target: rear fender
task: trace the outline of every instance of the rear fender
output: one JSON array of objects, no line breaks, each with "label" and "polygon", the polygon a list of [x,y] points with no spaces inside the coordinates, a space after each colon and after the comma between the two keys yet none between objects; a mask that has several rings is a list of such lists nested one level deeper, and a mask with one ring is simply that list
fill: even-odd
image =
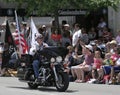
[{"label": "rear fender", "polygon": [[29,80],[29,76],[32,74],[34,74],[34,72],[32,68],[28,68],[30,69],[27,69],[24,75],[24,80]]}]

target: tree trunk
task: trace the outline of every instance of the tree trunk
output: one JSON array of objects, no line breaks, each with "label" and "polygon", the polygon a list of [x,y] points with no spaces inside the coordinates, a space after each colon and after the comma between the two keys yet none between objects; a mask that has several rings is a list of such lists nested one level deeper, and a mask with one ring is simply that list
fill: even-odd
[{"label": "tree trunk", "polygon": [[59,15],[58,11],[56,11],[54,16],[55,18],[55,27],[57,30],[59,35],[61,32],[60,33],[59,21]]}]

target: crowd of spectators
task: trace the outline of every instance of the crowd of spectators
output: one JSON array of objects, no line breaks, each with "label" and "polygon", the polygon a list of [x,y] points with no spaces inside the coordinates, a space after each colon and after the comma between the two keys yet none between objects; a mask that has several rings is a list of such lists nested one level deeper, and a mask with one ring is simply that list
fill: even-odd
[{"label": "crowd of spectators", "polygon": [[[77,23],[74,24],[73,29],[68,23],[64,23],[61,28],[60,30],[56,29],[52,29],[51,33],[50,34],[48,30],[47,32],[47,27],[46,25],[42,25],[38,30],[40,34],[42,34],[44,38],[44,42],[45,42],[50,46],[61,46],[66,47],[69,51],[64,60],[64,63],[66,70],[72,78],[72,82],[73,80],[77,83],[85,82],[92,83],[110,83],[108,84],[114,83],[115,78],[117,81],[115,82],[119,83],[120,81],[120,37],[120,31],[117,32],[117,36],[113,35],[113,32],[107,27],[107,23],[105,22],[103,18],[101,18],[99,23],[98,23],[97,27],[93,27],[93,26],[89,29],[84,28],[86,27],[79,27],[81,26]],[[27,37],[29,37],[29,36],[28,32],[25,38],[28,40]],[[0,56],[0,63],[1,61],[2,60]]]},{"label": "crowd of spectators", "polygon": [[74,81],[77,83],[85,82],[92,83],[103,83],[110,84],[115,83],[119,84],[120,82],[120,42],[120,31],[117,31],[117,36],[113,35],[111,31],[107,28],[107,25],[105,21],[101,17],[100,22],[97,27],[91,27],[91,28],[88,32],[84,27],[80,28],[79,25],[80,24],[75,24],[74,28],[74,32],[71,33],[73,33],[71,43],[69,43],[68,48],[70,52],[69,52],[67,56],[66,54],[65,63],[67,67],[68,68],[66,68],[68,72],[72,77],[72,81]]}]

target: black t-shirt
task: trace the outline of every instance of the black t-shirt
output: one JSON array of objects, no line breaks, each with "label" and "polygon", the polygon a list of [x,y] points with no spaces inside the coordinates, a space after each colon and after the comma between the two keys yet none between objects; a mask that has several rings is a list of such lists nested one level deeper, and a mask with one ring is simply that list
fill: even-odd
[{"label": "black t-shirt", "polygon": [[82,53],[82,46],[80,44],[77,46],[78,50],[78,55],[81,55]]}]

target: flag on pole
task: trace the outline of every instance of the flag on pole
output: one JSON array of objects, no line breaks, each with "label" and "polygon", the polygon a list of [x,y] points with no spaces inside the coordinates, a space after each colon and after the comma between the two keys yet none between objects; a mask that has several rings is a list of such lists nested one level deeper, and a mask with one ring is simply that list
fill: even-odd
[{"label": "flag on pole", "polygon": [[[14,39],[11,33],[9,25],[8,20],[6,20],[6,25],[5,38],[5,43],[8,43],[9,46],[13,46],[14,50],[15,53],[17,50],[16,43],[15,45]],[[16,58],[19,59],[19,57],[16,52]]]},{"label": "flag on pole", "polygon": [[20,25],[19,24],[17,14],[15,9],[15,14],[16,24],[16,28],[17,28],[15,32],[15,36],[14,34],[15,38],[15,41],[19,48],[20,55],[21,54],[29,53],[28,52],[28,46],[26,41],[21,31],[20,30]]},{"label": "flag on pole", "polygon": [[38,31],[32,18],[31,19],[31,27],[30,25],[31,29],[31,47],[35,47],[35,43],[36,43],[35,39],[36,35],[39,35],[40,33]]},{"label": "flag on pole", "polygon": [[[20,32],[20,34],[18,33],[18,30],[16,29],[15,33],[14,33],[14,40],[15,40],[15,44],[19,46],[22,48],[21,50],[23,51],[21,51],[21,54],[25,54],[28,53],[28,46],[26,40],[24,39],[24,35]],[[20,35],[20,36],[19,36]],[[20,39],[20,40],[19,40]]]},{"label": "flag on pole", "polygon": [[7,19],[6,23],[6,27],[5,36],[5,43],[8,43],[9,47],[11,45],[16,48],[16,46],[12,35],[10,29],[9,24]]}]

